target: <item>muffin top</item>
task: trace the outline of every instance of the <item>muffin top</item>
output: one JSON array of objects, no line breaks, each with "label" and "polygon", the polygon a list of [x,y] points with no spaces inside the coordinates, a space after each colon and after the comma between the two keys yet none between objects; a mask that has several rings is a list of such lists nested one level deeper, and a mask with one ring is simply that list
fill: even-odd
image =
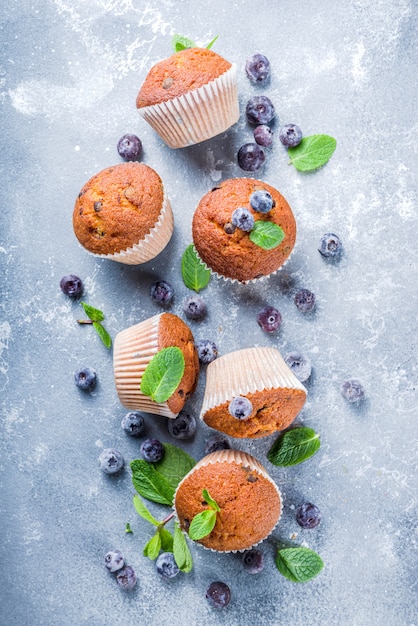
[{"label": "muffin top", "polygon": [[85,248],[94,254],[112,254],[120,252],[143,240],[157,222],[163,206],[164,196],[163,184],[159,175],[147,165],[136,162],[126,162],[104,169],[92,177],[82,188],[76,201],[73,214],[73,226],[76,237]]},{"label": "muffin top", "polygon": [[[248,178],[237,178],[226,180],[206,194],[199,203],[193,216],[192,229],[194,245],[200,257],[211,270],[226,278],[235,279],[243,283],[270,274],[279,268],[289,256],[294,246],[296,238],[296,223],[291,208],[283,196],[273,187],[262,181]],[[251,233],[233,226],[231,222],[233,211],[242,207],[248,209],[256,221],[268,221],[280,226],[284,234],[283,240],[274,248],[266,249],[252,242],[250,238]],[[267,213],[261,213],[253,210],[250,204],[250,197],[252,192],[264,190],[270,193],[273,199],[273,208]]]},{"label": "muffin top", "polygon": [[208,507],[202,496],[202,492],[205,488],[221,509],[217,514],[215,526],[211,533],[199,541],[204,547],[219,551],[238,551],[247,549],[263,540],[272,530],[280,517],[281,509],[280,495],[273,481],[266,476],[265,471],[253,457],[240,452],[236,461],[230,461],[230,450],[210,454],[202,459],[181,482],[176,492],[174,505],[182,529],[187,532],[193,517]]},{"label": "muffin top", "polygon": [[205,48],[189,48],[178,52],[154,65],[149,72],[137,96],[136,103],[137,108],[140,108],[164,102],[184,94],[214,80],[231,68],[231,64],[219,55],[212,51]]}]

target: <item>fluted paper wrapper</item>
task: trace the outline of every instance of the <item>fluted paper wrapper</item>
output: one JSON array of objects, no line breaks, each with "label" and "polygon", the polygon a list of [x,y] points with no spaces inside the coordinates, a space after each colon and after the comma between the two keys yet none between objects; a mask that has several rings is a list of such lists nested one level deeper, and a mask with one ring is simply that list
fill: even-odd
[{"label": "fluted paper wrapper", "polygon": [[158,352],[158,329],[162,313],[118,333],[114,341],[114,355],[113,359],[115,384],[119,399],[122,405],[129,409],[138,410],[171,418],[177,415],[170,410],[167,402],[161,403],[154,402],[151,398],[143,394],[140,390],[140,385],[143,374],[152,357]]},{"label": "fluted paper wrapper", "polygon": [[170,148],[180,148],[195,144],[215,136],[225,131],[239,120],[239,109],[237,83],[237,68],[234,63],[231,68],[223,74],[209,83],[173,99],[153,105],[140,108],[139,113],[154,129]]},{"label": "fluted paper wrapper", "polygon": [[202,420],[207,411],[232,400],[234,397],[246,395],[253,392],[279,388],[298,389],[307,393],[305,388],[288,366],[277,349],[266,347],[258,347],[238,350],[219,357],[208,365],[206,375],[206,386],[200,416]]},{"label": "fluted paper wrapper", "polygon": [[145,237],[139,242],[131,247],[119,252],[110,254],[95,254],[95,256],[112,260],[121,263],[131,265],[135,265],[144,263],[156,257],[165,247],[168,243],[172,235],[174,227],[174,219],[172,209],[168,197],[164,194],[163,205],[159,217],[155,225]]}]

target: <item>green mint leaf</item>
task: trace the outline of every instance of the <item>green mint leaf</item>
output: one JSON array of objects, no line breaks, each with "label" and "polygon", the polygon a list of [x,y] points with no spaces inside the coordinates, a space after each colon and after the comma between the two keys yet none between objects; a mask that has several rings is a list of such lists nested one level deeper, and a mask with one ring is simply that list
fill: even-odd
[{"label": "green mint leaf", "polygon": [[319,434],[310,428],[302,427],[298,427],[290,430],[281,435],[274,443],[268,452],[267,457],[272,464],[278,466],[291,466],[302,462],[309,458],[319,450],[320,446]]},{"label": "green mint leaf", "polygon": [[175,491],[179,483],[189,472],[194,466],[196,462],[193,458],[180,448],[174,445],[163,443],[164,453],[163,458],[154,465],[154,466],[159,473],[163,475],[174,491]]},{"label": "green mint leaf", "polygon": [[284,232],[282,228],[273,222],[261,220],[256,220],[249,236],[250,240],[256,245],[264,249],[268,250],[276,248],[284,239]]},{"label": "green mint leaf", "polygon": [[155,526],[159,526],[160,522],[151,514],[143,502],[138,495],[134,495],[133,500],[134,507],[136,511],[141,517]]},{"label": "green mint leaf", "polygon": [[292,582],[306,582],[318,575],[323,568],[324,564],[320,556],[310,549],[303,547],[298,547],[294,548],[286,548],[277,551],[275,559],[276,566],[280,573]]},{"label": "green mint leaf", "polygon": [[148,541],[144,547],[143,551],[143,555],[147,557],[151,560],[155,560],[158,556],[161,549],[161,540],[160,533],[157,531],[153,537]]},{"label": "green mint leaf", "polygon": [[178,34],[175,34],[172,39],[172,46],[176,53],[177,52],[178,52],[185,49],[197,47],[195,43],[191,40],[185,37]]},{"label": "green mint leaf", "polygon": [[191,539],[197,541],[205,537],[211,533],[216,523],[217,511],[212,509],[207,509],[197,514],[192,520],[190,524],[188,534]]},{"label": "green mint leaf", "polygon": [[161,526],[158,531],[160,536],[161,544],[161,550],[164,552],[173,552],[173,542],[174,542],[172,534],[168,531],[165,527]]},{"label": "green mint leaf", "polygon": [[203,489],[202,493],[204,501],[213,509],[216,511],[220,511],[220,507],[219,506],[214,499],[213,500],[209,493],[206,489]]},{"label": "green mint leaf", "polygon": [[163,474],[162,474],[155,469],[154,465],[144,460],[140,459],[131,461],[130,465],[132,472],[132,481],[135,488],[138,493],[145,498],[152,501],[170,506],[172,505],[175,490],[170,484]]},{"label": "green mint leaf", "polygon": [[193,562],[191,553],[187,544],[186,539],[177,522],[175,524],[174,537],[173,548],[173,552],[176,563],[180,570],[186,573],[190,572],[193,566]]},{"label": "green mint leaf", "polygon": [[296,146],[288,149],[288,153],[291,163],[300,171],[309,171],[314,170],[322,166],[329,160],[336,148],[336,140],[330,136],[322,134],[317,134],[302,138],[302,141]]},{"label": "green mint leaf", "polygon": [[206,45],[206,49],[211,49],[212,47],[218,38],[220,36],[218,35],[216,36]]},{"label": "green mint leaf", "polygon": [[81,301],[81,304],[86,314],[92,321],[99,322],[104,321],[105,317],[102,311],[90,305],[83,301]]},{"label": "green mint leaf", "polygon": [[125,529],[125,533],[133,533],[132,529],[131,529],[129,521],[128,523],[127,521]]},{"label": "green mint leaf", "polygon": [[181,270],[183,281],[186,287],[197,292],[207,286],[210,280],[211,274],[210,270],[206,268],[202,262],[198,257],[193,244],[190,244],[186,249],[182,256],[181,265]]},{"label": "green mint leaf", "polygon": [[154,401],[159,403],[164,402],[173,394],[182,379],[185,367],[185,361],[182,351],[177,346],[171,346],[163,349],[153,356],[146,368],[143,374],[140,385],[140,389],[143,394],[149,396]]},{"label": "green mint leaf", "polygon": [[93,321],[93,326],[98,334],[102,342],[105,346],[105,347],[109,349],[110,348],[112,344],[112,340],[109,334],[100,322]]}]

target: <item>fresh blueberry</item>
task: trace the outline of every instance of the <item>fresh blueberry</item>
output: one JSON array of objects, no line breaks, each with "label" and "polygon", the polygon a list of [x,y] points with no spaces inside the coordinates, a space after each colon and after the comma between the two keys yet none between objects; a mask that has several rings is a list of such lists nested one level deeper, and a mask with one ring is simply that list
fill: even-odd
[{"label": "fresh blueberry", "polygon": [[112,448],[108,448],[103,450],[98,458],[99,466],[102,471],[107,474],[114,474],[118,472],[123,468],[124,464],[124,459],[121,453],[117,450]]},{"label": "fresh blueberry", "polygon": [[237,396],[229,403],[228,410],[230,414],[233,417],[239,420],[244,420],[249,418],[252,412],[253,408],[251,401],[245,397]]},{"label": "fresh blueberry", "polygon": [[254,225],[254,218],[250,210],[244,207],[239,207],[233,211],[231,218],[231,223],[236,227],[240,229],[245,232],[249,232],[253,229]]},{"label": "fresh blueberry", "polygon": [[133,437],[139,437],[143,435],[145,431],[145,424],[144,417],[138,412],[131,411],[126,414],[122,419],[121,424],[122,429],[129,435]]},{"label": "fresh blueberry", "polygon": [[292,124],[287,124],[282,127],[279,132],[279,138],[283,145],[290,147],[295,147],[301,142],[302,138],[302,132],[298,125]]},{"label": "fresh blueberry", "polygon": [[286,363],[298,379],[300,382],[304,382],[310,377],[312,369],[311,363],[309,359],[303,355],[297,352],[292,352],[285,355],[284,359]]},{"label": "fresh blueberry", "polygon": [[327,233],[322,236],[320,240],[320,244],[318,249],[321,255],[327,258],[337,259],[341,256],[342,250],[342,244],[340,238],[336,235],[331,233]]},{"label": "fresh blueberry", "polygon": [[128,565],[119,571],[116,576],[117,583],[125,590],[131,590],[135,585],[137,581],[137,577],[135,572],[133,568]]},{"label": "fresh blueberry", "polygon": [[153,300],[159,304],[164,306],[170,303],[174,295],[173,289],[171,285],[165,281],[157,281],[151,285],[150,290],[150,295]]},{"label": "fresh blueberry", "polygon": [[217,358],[218,354],[218,350],[214,342],[207,340],[200,340],[195,344],[197,350],[199,361],[204,364],[209,364]]},{"label": "fresh blueberry", "polygon": [[195,433],[197,424],[194,416],[185,412],[186,411],[182,411],[174,418],[167,420],[167,426],[168,430],[172,436],[178,439],[188,439],[192,437]]},{"label": "fresh blueberry", "polygon": [[230,449],[230,445],[226,437],[220,434],[213,434],[206,439],[205,444],[204,451],[205,455],[209,454],[216,451],[226,449]]},{"label": "fresh blueberry", "polygon": [[156,439],[151,438],[144,440],[140,447],[140,452],[144,460],[151,463],[155,463],[161,460],[164,455],[164,447],[162,443]]},{"label": "fresh blueberry", "polygon": [[341,392],[343,396],[348,402],[353,403],[361,401],[363,399],[365,394],[364,389],[360,381],[356,379],[347,379],[341,386]]},{"label": "fresh blueberry", "polygon": [[264,332],[273,332],[277,330],[280,326],[282,322],[282,317],[279,311],[275,307],[271,306],[267,306],[258,313],[257,318],[257,322]]},{"label": "fresh blueberry", "polygon": [[77,370],[74,375],[76,386],[85,391],[89,391],[95,388],[97,380],[97,376],[95,370],[88,367],[84,367]]},{"label": "fresh blueberry", "polygon": [[242,145],[239,149],[237,156],[238,164],[244,171],[254,172],[261,168],[265,161],[265,154],[262,148],[256,143],[247,143]]},{"label": "fresh blueberry", "polygon": [[231,597],[231,592],[229,587],[226,583],[219,581],[215,581],[210,584],[206,592],[206,598],[211,606],[215,608],[220,609],[225,607],[229,604]]},{"label": "fresh blueberry", "polygon": [[320,523],[321,519],[321,514],[319,508],[315,505],[309,502],[303,504],[297,509],[296,514],[296,521],[302,528],[307,529],[312,529],[316,527]]},{"label": "fresh blueberry", "polygon": [[274,106],[270,99],[266,96],[260,95],[262,96],[253,96],[247,103],[245,112],[248,122],[254,125],[265,125],[272,121],[275,115],[275,111]]},{"label": "fresh blueberry", "polygon": [[295,305],[300,311],[304,313],[309,312],[313,310],[315,306],[315,294],[309,290],[303,288],[298,291],[295,295],[294,300]]},{"label": "fresh blueberry", "polygon": [[105,556],[105,565],[108,570],[113,573],[121,569],[124,565],[124,558],[122,554],[118,549],[113,551],[109,551]]},{"label": "fresh blueberry", "polygon": [[120,156],[124,159],[128,161],[134,160],[140,158],[142,154],[142,142],[136,135],[132,134],[124,134],[119,140],[117,146],[117,150]]},{"label": "fresh blueberry", "polygon": [[158,573],[163,579],[167,580],[172,578],[176,576],[180,571],[180,570],[175,560],[173,552],[162,552],[158,557],[156,561],[156,569]]},{"label": "fresh blueberry", "polygon": [[83,285],[81,280],[77,275],[70,274],[65,276],[61,278],[60,283],[60,287],[63,293],[68,296],[73,298],[78,297],[82,294],[83,290]]},{"label": "fresh blueberry", "polygon": [[270,76],[270,63],[266,56],[262,54],[258,53],[246,60],[245,69],[248,77],[253,83],[260,84],[265,84]]},{"label": "fresh blueberry", "polygon": [[254,130],[253,135],[256,143],[261,146],[266,147],[270,147],[273,143],[273,137],[274,133],[268,125],[263,124],[257,126]]},{"label": "fresh blueberry", "polygon": [[257,574],[261,572],[264,567],[264,554],[259,550],[254,548],[246,551],[243,555],[243,564],[244,568],[248,573],[253,574]]},{"label": "fresh blueberry", "polygon": [[266,190],[256,190],[251,194],[250,199],[250,205],[254,211],[264,214],[270,212],[275,205],[272,195]]},{"label": "fresh blueberry", "polygon": [[200,320],[205,316],[206,312],[206,305],[204,300],[199,296],[193,296],[184,300],[183,306],[183,310],[187,318],[194,320]]}]

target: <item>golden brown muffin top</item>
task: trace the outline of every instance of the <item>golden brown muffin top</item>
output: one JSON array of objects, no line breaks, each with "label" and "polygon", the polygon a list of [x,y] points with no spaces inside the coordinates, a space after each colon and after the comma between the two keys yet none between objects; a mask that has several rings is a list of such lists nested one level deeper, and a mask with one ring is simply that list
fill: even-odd
[{"label": "golden brown muffin top", "polygon": [[257,470],[243,464],[231,462],[217,462],[201,466],[189,473],[179,486],[175,498],[175,507],[182,529],[187,532],[193,517],[209,507],[203,500],[202,492],[205,488],[220,507],[213,532],[198,542],[209,548],[219,551],[244,550],[261,541],[271,532],[280,517],[281,507],[280,497],[274,484]]},{"label": "golden brown muffin top", "polygon": [[[273,187],[262,181],[249,178],[237,178],[226,180],[206,194],[199,203],[193,216],[192,229],[194,245],[201,259],[215,272],[227,278],[235,279],[243,283],[270,274],[281,266],[289,256],[294,246],[296,238],[296,223],[291,209],[285,198]],[[284,230],[284,240],[275,248],[267,250],[253,243],[249,237],[250,233],[237,228],[230,234],[225,229],[226,224],[230,225],[233,211],[240,207],[248,208],[256,220],[272,221]],[[266,190],[273,196],[274,206],[270,212],[264,214],[254,211],[250,205],[250,195],[257,190]]]},{"label": "golden brown muffin top", "polygon": [[163,205],[164,191],[161,178],[153,169],[144,164],[136,162],[126,162],[104,169],[92,177],[82,188],[76,201],[73,214],[73,226],[76,237],[85,248],[94,254],[113,254],[124,250],[141,241],[157,222]]},{"label": "golden brown muffin top", "polygon": [[181,380],[175,392],[167,401],[170,410],[174,413],[178,413],[183,407],[185,403],[196,387],[198,381],[199,369],[199,360],[192,333],[188,326],[176,315],[169,313],[162,313],[160,319],[158,329],[158,349],[159,351],[166,347],[175,346],[181,349],[185,360],[185,369]]},{"label": "golden brown muffin top", "polygon": [[231,64],[222,57],[211,50],[204,48],[190,48],[178,52],[154,65],[149,72],[137,96],[136,103],[137,108],[148,106],[164,102],[198,88],[214,80],[231,68]]}]

